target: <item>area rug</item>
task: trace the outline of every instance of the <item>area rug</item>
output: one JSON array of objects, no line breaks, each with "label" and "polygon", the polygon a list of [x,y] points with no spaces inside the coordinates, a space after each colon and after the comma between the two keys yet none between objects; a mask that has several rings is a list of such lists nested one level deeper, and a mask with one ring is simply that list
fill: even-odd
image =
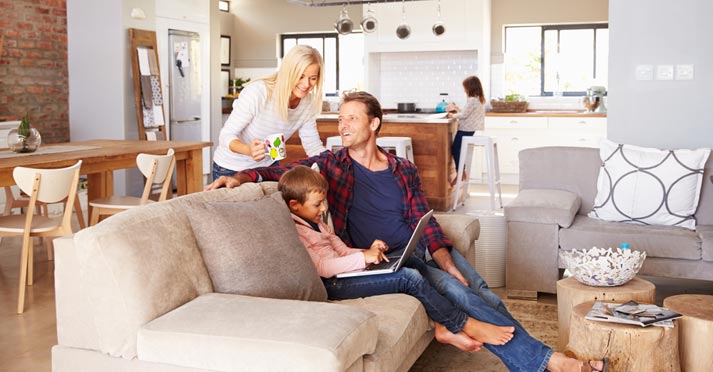
[{"label": "area rug", "polygon": [[[409,371],[420,372],[454,372],[467,371],[490,372],[507,372],[508,370],[502,362],[484,347],[480,352],[472,353],[461,352],[453,346],[441,344],[434,340],[415,363]],[[511,313],[526,329],[532,336],[540,340],[550,347],[556,348],[558,335],[557,310],[556,304],[539,303],[535,301],[505,299],[504,302]]]}]

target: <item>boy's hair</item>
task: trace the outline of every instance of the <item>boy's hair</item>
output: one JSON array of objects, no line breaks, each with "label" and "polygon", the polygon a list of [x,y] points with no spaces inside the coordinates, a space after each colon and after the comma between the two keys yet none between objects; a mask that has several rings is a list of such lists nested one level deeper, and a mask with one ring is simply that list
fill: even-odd
[{"label": "boy's hair", "polygon": [[291,200],[295,200],[301,204],[303,204],[307,198],[307,195],[312,192],[326,193],[328,188],[327,181],[323,178],[321,174],[310,168],[302,165],[298,165],[284,173],[281,177],[278,183],[278,189],[282,194],[283,198],[287,204]]},{"label": "boy's hair", "polygon": [[482,105],[485,103],[484,93],[483,92],[483,88],[480,79],[476,76],[470,76],[463,80],[463,86],[467,92],[468,97],[473,97],[478,98]]},{"label": "boy's hair", "polygon": [[345,103],[355,101],[363,103],[366,107],[367,111],[367,115],[370,120],[374,118],[378,118],[380,123],[375,132],[378,136],[383,120],[383,112],[381,106],[379,102],[374,96],[367,92],[363,91],[358,91],[354,92],[349,92],[345,94],[342,99],[342,104]]}]

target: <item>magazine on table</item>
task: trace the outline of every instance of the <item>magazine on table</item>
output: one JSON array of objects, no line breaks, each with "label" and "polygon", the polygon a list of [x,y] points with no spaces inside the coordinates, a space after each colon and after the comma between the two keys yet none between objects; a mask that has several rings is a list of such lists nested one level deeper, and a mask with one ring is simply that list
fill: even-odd
[{"label": "magazine on table", "polygon": [[673,324],[672,320],[682,317],[682,314],[677,313],[653,304],[640,304],[634,301],[630,301],[622,304],[597,301],[585,317],[585,319],[597,321],[610,322],[637,325],[644,327],[651,325],[672,328]]}]

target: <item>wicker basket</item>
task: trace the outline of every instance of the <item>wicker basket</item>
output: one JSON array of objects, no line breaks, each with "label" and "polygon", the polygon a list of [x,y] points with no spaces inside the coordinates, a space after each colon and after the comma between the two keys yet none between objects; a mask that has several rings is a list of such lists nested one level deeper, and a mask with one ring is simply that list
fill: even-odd
[{"label": "wicker basket", "polygon": [[503,101],[491,100],[492,112],[505,113],[519,113],[527,111],[528,103],[527,101]]}]

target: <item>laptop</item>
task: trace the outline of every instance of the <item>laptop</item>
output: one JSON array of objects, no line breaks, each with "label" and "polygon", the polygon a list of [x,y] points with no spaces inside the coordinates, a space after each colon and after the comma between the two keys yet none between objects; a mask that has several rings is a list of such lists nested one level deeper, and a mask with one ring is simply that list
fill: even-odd
[{"label": "laptop", "polygon": [[392,256],[394,257],[389,256],[389,262],[383,261],[378,264],[369,264],[366,268],[348,272],[341,273],[336,275],[337,278],[342,278],[359,276],[374,275],[392,273],[400,269],[405,263],[407,259],[414,251],[434,211],[431,210],[423,216],[422,216],[412,234],[406,247],[400,255]]}]

